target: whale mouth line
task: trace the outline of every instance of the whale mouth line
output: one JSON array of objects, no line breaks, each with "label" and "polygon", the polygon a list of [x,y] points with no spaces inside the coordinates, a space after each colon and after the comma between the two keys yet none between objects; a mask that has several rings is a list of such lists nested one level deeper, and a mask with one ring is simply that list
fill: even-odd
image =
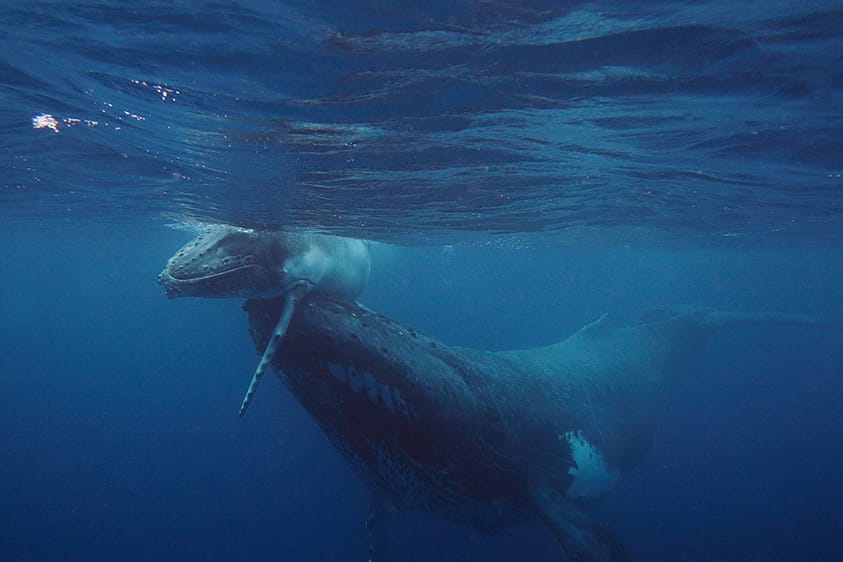
[{"label": "whale mouth line", "polygon": [[162,272],[162,276],[165,276],[174,281],[182,283],[200,282],[210,280],[224,276],[254,268],[263,271],[267,269],[258,264],[245,264],[227,269],[210,273],[205,275],[186,277],[180,277],[173,274],[169,268]]},{"label": "whale mouth line", "polygon": [[171,267],[162,271],[158,280],[169,298],[196,296],[223,298],[244,294],[240,287],[248,287],[248,297],[254,297],[258,295],[273,295],[271,271],[259,264],[243,264],[230,267],[222,271],[215,271],[202,275],[186,277],[176,277]]}]

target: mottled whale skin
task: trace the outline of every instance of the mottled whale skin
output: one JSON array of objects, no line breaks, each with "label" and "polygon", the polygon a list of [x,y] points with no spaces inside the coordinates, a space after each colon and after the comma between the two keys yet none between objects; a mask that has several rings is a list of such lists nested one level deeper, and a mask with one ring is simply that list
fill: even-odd
[{"label": "mottled whale skin", "polygon": [[217,298],[268,298],[281,296],[298,283],[304,282],[309,285],[309,291],[328,294],[335,298],[354,300],[362,293],[368,281],[371,265],[368,243],[361,240],[307,232],[254,230],[224,225],[213,225],[185,245],[172,256],[159,276],[159,281],[169,298],[188,297]]},{"label": "mottled whale skin", "polygon": [[[336,446],[373,489],[373,506],[368,521],[371,538],[371,560],[384,560],[379,527],[386,506],[432,511],[455,521],[491,530],[528,517],[541,518],[560,543],[564,560],[587,562],[628,561],[626,552],[609,530],[580,510],[581,500],[607,493],[617,477],[639,463],[649,448],[661,412],[665,409],[678,375],[714,332],[731,326],[758,323],[817,324],[809,319],[789,315],[729,313],[694,309],[680,310],[645,323],[617,326],[602,318],[552,346],[518,351],[496,352],[450,347],[355,304],[308,297],[298,308],[272,366]],[[258,353],[264,348],[283,306],[278,300],[250,300],[244,305]]]},{"label": "mottled whale skin", "polygon": [[158,278],[169,298],[192,296],[210,298],[254,298],[283,297],[284,311],[278,319],[241,404],[239,416],[245,415],[262,377],[270,365],[286,332],[299,300],[310,293],[351,301],[360,296],[368,281],[371,265],[368,243],[362,240],[305,232],[275,231],[259,231],[224,225],[212,225],[174,254]]}]

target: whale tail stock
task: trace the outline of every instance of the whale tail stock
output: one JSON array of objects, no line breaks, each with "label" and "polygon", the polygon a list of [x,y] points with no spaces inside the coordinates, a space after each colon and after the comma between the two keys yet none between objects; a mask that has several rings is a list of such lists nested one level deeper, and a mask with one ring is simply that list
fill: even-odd
[{"label": "whale tail stock", "polygon": [[704,325],[713,332],[722,329],[744,325],[756,325],[771,324],[801,326],[812,326],[823,329],[843,332],[843,324],[837,324],[823,321],[809,316],[792,314],[776,313],[754,313],[728,312],[713,310],[702,311]]},{"label": "whale tail stock", "polygon": [[[607,314],[580,329],[569,337],[555,344],[533,350],[525,350],[526,354],[548,361],[555,360],[589,370],[587,366],[579,364],[585,358],[590,366],[596,358],[621,354],[634,365],[646,363],[651,369],[666,361],[670,365],[664,370],[676,374],[682,370],[677,368],[719,331],[740,326],[775,325],[811,326],[826,330],[843,331],[843,325],[819,320],[809,316],[781,313],[759,312],[732,312],[698,307],[682,306],[649,313],[642,322],[624,325],[619,325],[607,319]],[[525,352],[510,352],[515,356]]]}]

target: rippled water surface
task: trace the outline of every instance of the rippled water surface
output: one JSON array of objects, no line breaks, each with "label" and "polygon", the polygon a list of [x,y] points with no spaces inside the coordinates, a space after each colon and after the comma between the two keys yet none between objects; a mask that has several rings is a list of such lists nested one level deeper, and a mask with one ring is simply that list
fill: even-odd
[{"label": "rippled water surface", "polygon": [[478,0],[449,2],[11,2],[4,5],[0,25],[0,148],[7,155],[0,187],[4,217],[68,216],[85,220],[161,219],[218,221],[255,226],[304,226],[387,240],[420,241],[502,233],[589,231],[709,242],[738,238],[753,240],[837,239],[843,234],[843,48],[843,5],[838,2],[507,2]]}]

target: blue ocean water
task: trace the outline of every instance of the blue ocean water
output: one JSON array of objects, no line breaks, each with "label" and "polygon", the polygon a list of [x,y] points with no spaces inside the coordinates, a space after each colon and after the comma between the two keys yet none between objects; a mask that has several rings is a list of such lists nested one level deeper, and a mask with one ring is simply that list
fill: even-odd
[{"label": "blue ocean water", "polygon": [[[239,301],[164,299],[155,275],[198,223],[223,222],[245,226],[314,229],[390,243],[375,246],[373,276],[362,302],[450,344],[496,349],[538,346],[558,340],[606,312],[631,317],[656,307],[690,303],[727,309],[795,312],[843,323],[843,4],[836,2],[473,2],[6,2],[0,11],[0,149],[5,156],[0,177],[0,342],[0,561],[365,560],[367,492],[304,411],[276,380],[266,380],[245,420],[235,414],[256,359]],[[843,558],[841,461],[843,457],[843,337],[814,327],[737,328],[710,341],[680,381],[647,459],[594,508],[621,538],[635,560],[838,560]],[[558,560],[558,547],[544,528],[528,525],[494,537],[421,514],[401,513],[389,524],[400,547],[395,561]]]}]

